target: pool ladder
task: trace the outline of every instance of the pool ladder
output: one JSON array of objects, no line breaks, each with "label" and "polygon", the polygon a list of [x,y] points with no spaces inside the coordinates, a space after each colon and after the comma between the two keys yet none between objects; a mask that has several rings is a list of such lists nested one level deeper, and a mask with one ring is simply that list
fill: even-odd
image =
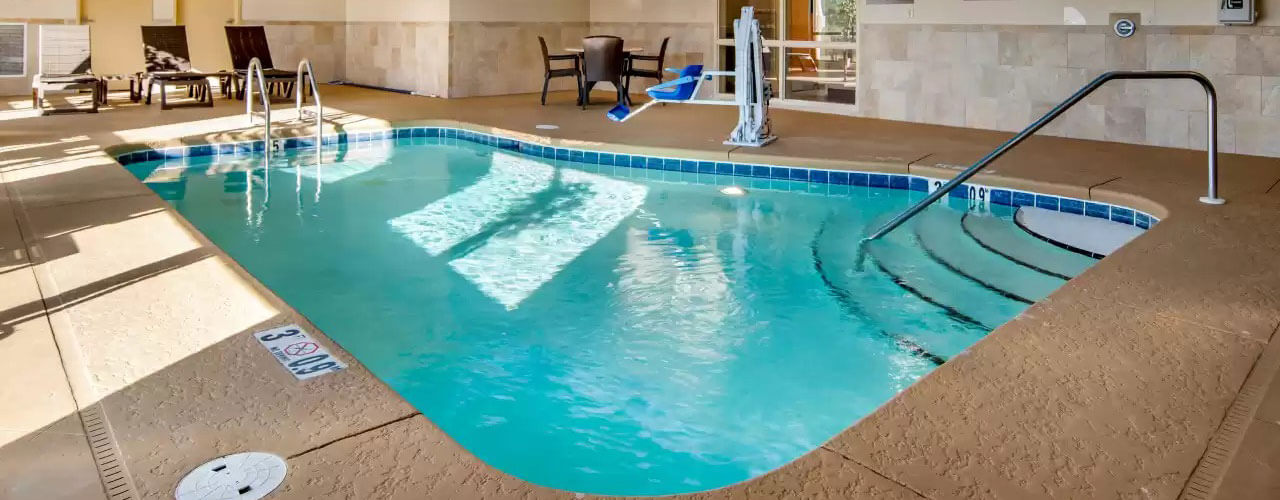
[{"label": "pool ladder", "polygon": [[[255,124],[253,90],[256,75],[259,94],[264,111],[263,133],[268,167],[272,151],[277,149],[278,143],[272,136],[271,102],[261,61],[255,57],[249,62],[245,92],[246,112],[251,125]],[[309,83],[315,102],[315,144],[317,155],[317,163],[319,163],[323,144],[323,106],[319,88],[314,76],[314,70],[309,60],[305,58],[299,62],[295,87],[296,97],[296,106],[299,121],[304,120],[303,107],[305,100],[305,83]]]},{"label": "pool ladder", "polygon": [[860,246],[885,236],[964,183],[1010,150],[1017,146],[1106,83],[1113,80],[1166,80],[1177,79],[1197,81],[1203,88],[1207,97],[1208,194],[1200,199],[1203,204],[1222,205],[1226,201],[1218,196],[1218,164],[1217,95],[1214,87],[1207,77],[1197,72],[1185,71],[1114,71],[1103,74],[1088,84],[1015,136],[917,203],[880,227],[860,242]]}]

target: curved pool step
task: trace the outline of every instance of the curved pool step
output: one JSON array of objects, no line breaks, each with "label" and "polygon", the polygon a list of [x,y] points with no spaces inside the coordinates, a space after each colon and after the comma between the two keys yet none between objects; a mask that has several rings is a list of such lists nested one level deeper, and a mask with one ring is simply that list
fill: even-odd
[{"label": "curved pool step", "polygon": [[892,234],[867,244],[867,251],[882,271],[891,276],[898,285],[919,297],[942,308],[958,319],[992,330],[1016,316],[1026,308],[1026,303],[1012,299],[996,290],[973,281],[953,271],[937,261],[928,257],[907,231]]},{"label": "curved pool step", "polygon": [[1143,234],[1145,230],[1131,224],[1125,224],[1095,217],[1048,210],[1024,205],[1015,213],[1014,221],[1021,229],[1042,240],[1064,249],[1090,257],[1101,259],[1117,250]]},{"label": "curved pool step", "polygon": [[946,208],[935,207],[920,214],[913,230],[921,248],[932,258],[952,271],[1004,296],[1028,304],[1041,300],[1065,283],[1064,279],[1033,270],[1019,265],[1014,265],[1005,257],[985,249],[972,238],[965,234],[961,227],[963,214]]},{"label": "curved pool step", "polygon": [[1064,280],[1068,280],[1078,275],[1096,263],[1096,260],[1055,246],[1028,233],[1008,221],[989,216],[976,215],[968,212],[961,218],[961,227],[973,240],[986,249],[1025,267]]},{"label": "curved pool step", "polygon": [[845,229],[851,225],[828,222],[811,244],[815,269],[833,297],[850,316],[863,319],[880,330],[888,338],[910,353],[912,344],[924,352],[912,352],[916,356],[934,361],[950,359],[990,332],[980,325],[958,322],[943,309],[901,288],[868,261],[859,266],[858,244],[861,237],[859,232]]}]

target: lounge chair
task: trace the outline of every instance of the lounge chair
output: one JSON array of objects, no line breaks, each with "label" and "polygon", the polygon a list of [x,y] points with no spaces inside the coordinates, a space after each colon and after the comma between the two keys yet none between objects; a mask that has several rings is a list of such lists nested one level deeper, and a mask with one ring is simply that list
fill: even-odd
[{"label": "lounge chair", "polygon": [[[33,108],[41,114],[77,112],[97,113],[100,104],[105,103],[105,82],[92,72],[89,25],[42,25],[40,29],[40,72],[34,76],[32,84],[32,96]],[[44,109],[45,95],[47,91],[90,91],[92,95],[91,107],[86,108],[77,107]]]},{"label": "lounge chair", "polygon": [[233,68],[236,75],[233,91],[237,99],[243,99],[244,85],[250,62],[254,57],[258,58],[263,67],[263,75],[272,92],[279,92],[282,97],[291,96],[298,74],[294,71],[283,70],[274,68],[264,26],[226,26],[225,30],[232,61]]},{"label": "lounge chair", "polygon": [[160,86],[161,107],[164,111],[178,106],[168,103],[167,92],[169,87],[188,87],[188,96],[196,99],[195,103],[182,106],[193,106],[212,107],[214,103],[208,78],[218,78],[226,95],[233,74],[226,72],[201,72],[193,69],[190,59],[185,26],[141,26],[142,32],[146,72],[135,74],[135,79],[138,83],[138,92],[131,96],[135,102],[142,100],[144,91],[146,104],[151,104],[154,87]]}]

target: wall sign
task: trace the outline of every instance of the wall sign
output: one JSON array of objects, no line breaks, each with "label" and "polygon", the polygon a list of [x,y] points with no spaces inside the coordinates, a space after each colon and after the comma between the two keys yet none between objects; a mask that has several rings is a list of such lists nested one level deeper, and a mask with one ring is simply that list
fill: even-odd
[{"label": "wall sign", "polygon": [[1127,18],[1122,18],[1115,21],[1113,28],[1116,35],[1122,38],[1127,38],[1131,37],[1136,33],[1137,27],[1136,23],[1132,20]]},{"label": "wall sign", "polygon": [[1219,4],[1218,18],[1220,23],[1227,24],[1254,24],[1256,20],[1255,0],[1217,0]]}]

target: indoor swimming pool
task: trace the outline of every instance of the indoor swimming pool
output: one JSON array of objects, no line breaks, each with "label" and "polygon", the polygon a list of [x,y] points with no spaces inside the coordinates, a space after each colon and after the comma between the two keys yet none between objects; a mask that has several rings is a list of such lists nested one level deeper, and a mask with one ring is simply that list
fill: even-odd
[{"label": "indoor swimming pool", "polygon": [[[940,204],[859,255],[858,244],[868,227],[901,211],[931,188],[925,178],[666,159],[554,149],[494,137],[437,132],[395,133],[327,146],[320,163],[311,149],[290,149],[266,159],[252,148],[208,146],[195,156],[141,153],[124,158],[128,168],[203,233],[475,456],[522,480],[579,493],[653,495],[707,490],[751,479],[810,452],[1097,261],[1032,237],[1011,221],[1017,205],[1048,206],[1049,198],[1024,200],[1027,193],[978,189]],[[1119,207],[1080,202],[1080,213],[1150,227],[1150,216]],[[1079,201],[1053,197],[1053,207],[1067,213]]]}]

